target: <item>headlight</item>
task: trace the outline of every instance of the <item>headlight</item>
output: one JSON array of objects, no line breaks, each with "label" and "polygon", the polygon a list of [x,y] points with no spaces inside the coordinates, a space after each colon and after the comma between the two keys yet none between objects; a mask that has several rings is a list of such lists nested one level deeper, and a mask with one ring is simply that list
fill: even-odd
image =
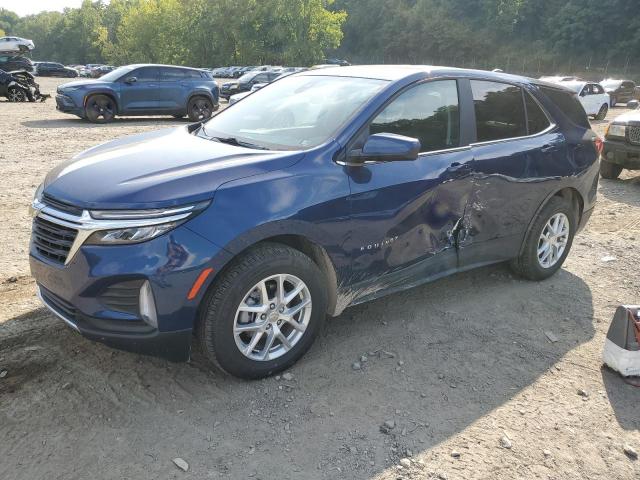
[{"label": "headlight", "polygon": [[607,130],[605,134],[606,137],[613,137],[626,138],[626,129],[627,127],[625,125],[611,124],[607,127]]},{"label": "headlight", "polygon": [[40,203],[42,199],[42,195],[44,187],[44,183],[41,183],[37,188],[34,194],[34,199],[33,197],[34,203],[36,202]]},{"label": "headlight", "polygon": [[197,215],[209,206],[210,202],[206,201],[197,204],[168,209],[132,210],[90,211],[91,217],[96,220],[94,226],[103,228],[96,228],[86,241],[87,244],[102,245],[132,244],[147,241],[159,236],[177,227]]}]

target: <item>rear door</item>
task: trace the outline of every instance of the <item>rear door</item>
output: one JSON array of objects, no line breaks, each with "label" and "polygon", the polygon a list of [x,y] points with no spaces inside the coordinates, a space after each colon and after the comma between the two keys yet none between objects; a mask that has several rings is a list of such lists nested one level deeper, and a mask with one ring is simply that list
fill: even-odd
[{"label": "rear door", "polygon": [[173,112],[186,109],[186,94],[189,90],[189,79],[186,71],[180,68],[162,67],[160,71],[159,98],[161,99],[161,108],[168,113]]},{"label": "rear door", "polygon": [[454,270],[457,266],[456,243],[456,231],[461,223],[472,185],[472,150],[462,142],[460,104],[456,79],[425,81],[402,92],[371,120],[349,149],[361,148],[370,134],[391,133],[419,139],[422,146],[420,155],[413,161],[396,161],[369,163],[355,167],[346,167],[350,178],[352,214],[352,229],[346,247],[352,258],[353,283],[363,285],[373,282],[382,282],[385,286],[379,289],[393,288],[394,280],[403,283],[414,280],[421,280]]},{"label": "rear door", "polygon": [[542,202],[551,192],[559,177],[568,174],[561,169],[567,163],[560,160],[567,154],[564,136],[552,124],[550,118],[536,99],[519,85],[481,80],[470,80],[475,109],[476,141],[472,146],[475,176],[473,192],[469,205],[466,228],[467,234],[461,243],[460,258],[462,266],[467,266],[510,259],[517,255],[530,221]]},{"label": "rear door", "polygon": [[[159,94],[159,69],[156,67],[142,67],[133,71],[120,80],[120,92],[121,103],[120,107],[121,113],[127,114],[154,113],[158,112],[162,110],[161,105],[163,101]],[[125,80],[135,77],[135,81],[129,83]]]}]

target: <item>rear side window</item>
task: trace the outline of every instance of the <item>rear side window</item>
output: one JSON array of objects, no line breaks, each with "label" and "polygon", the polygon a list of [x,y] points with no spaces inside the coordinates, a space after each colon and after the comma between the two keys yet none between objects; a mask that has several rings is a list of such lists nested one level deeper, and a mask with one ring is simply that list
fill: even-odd
[{"label": "rear side window", "polygon": [[474,102],[476,118],[477,142],[485,142],[527,136],[527,129],[522,91],[520,87],[508,84],[486,81],[471,80],[471,84]]},{"label": "rear side window", "polygon": [[585,111],[575,94],[565,91],[547,87],[540,87],[544,94],[551,99],[556,106],[576,125],[589,129],[591,128]]},{"label": "rear side window", "polygon": [[525,92],[525,102],[527,117],[528,134],[533,135],[541,132],[547,129],[550,125],[549,119],[534,98],[527,92]]},{"label": "rear side window", "polygon": [[421,152],[435,151],[458,147],[460,143],[460,127],[457,82],[453,80],[444,80],[420,84],[404,92],[391,102],[372,122],[369,130],[369,134],[386,133],[391,133],[419,139],[421,143]]},{"label": "rear side window", "polygon": [[186,78],[185,71],[175,68],[163,68],[159,71],[161,71],[162,79],[165,81],[177,81],[182,80]]}]

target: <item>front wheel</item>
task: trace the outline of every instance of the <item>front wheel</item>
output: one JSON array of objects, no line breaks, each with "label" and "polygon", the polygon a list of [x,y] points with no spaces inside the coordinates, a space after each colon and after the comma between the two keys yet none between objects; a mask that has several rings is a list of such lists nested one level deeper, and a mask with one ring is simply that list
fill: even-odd
[{"label": "front wheel", "polygon": [[548,278],[561,268],[571,248],[577,224],[576,212],[571,201],[562,197],[557,196],[551,198],[537,215],[530,230],[527,235],[520,255],[511,261],[511,268],[517,274],[527,279],[539,281]]},{"label": "front wheel", "polygon": [[608,106],[606,103],[602,105],[598,113],[596,114],[595,119],[598,120],[603,120],[606,118],[608,111]]},{"label": "front wheel", "polygon": [[301,252],[280,244],[266,243],[252,249],[234,262],[213,285],[204,302],[197,329],[197,335],[204,354],[212,363],[223,371],[238,377],[252,379],[265,377],[286,369],[294,363],[309,349],[324,321],[327,308],[326,287],[323,274],[315,263]]},{"label": "front wheel", "polygon": [[93,123],[106,123],[110,122],[114,119],[116,108],[115,103],[111,97],[104,95],[93,95],[87,100],[85,108],[85,115],[88,120]]},{"label": "front wheel", "polygon": [[619,165],[605,161],[606,160],[601,160],[600,167],[600,174],[603,178],[608,179],[613,179],[611,180],[617,179],[622,171],[623,167]]},{"label": "front wheel", "polygon": [[209,119],[212,115],[214,110],[211,100],[205,97],[199,96],[190,100],[187,110],[188,116],[190,121],[195,122],[201,121]]},{"label": "front wheel", "polygon": [[24,90],[20,88],[14,87],[12,87],[8,89],[7,94],[7,99],[11,102],[25,102],[27,98],[27,96]]}]

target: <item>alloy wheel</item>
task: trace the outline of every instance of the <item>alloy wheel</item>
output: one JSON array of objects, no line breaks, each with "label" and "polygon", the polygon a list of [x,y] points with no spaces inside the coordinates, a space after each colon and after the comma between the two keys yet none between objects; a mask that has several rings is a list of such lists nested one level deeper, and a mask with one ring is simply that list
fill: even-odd
[{"label": "alloy wheel", "polygon": [[209,101],[205,99],[196,99],[193,104],[192,109],[194,116],[197,120],[205,120],[211,117],[212,113],[212,109],[211,105]]},{"label": "alloy wheel", "polygon": [[26,99],[26,95],[24,91],[20,89],[16,88],[11,88],[7,93],[7,97],[10,102],[24,102]]},{"label": "alloy wheel", "polygon": [[312,304],[310,291],[306,284],[296,276],[288,274],[278,274],[267,277],[256,284],[247,292],[237,309],[234,321],[233,330],[236,346],[245,357],[255,361],[270,361],[282,356],[291,350],[303,337],[311,318]]},{"label": "alloy wheel", "polygon": [[563,213],[555,213],[548,221],[543,229],[538,242],[537,255],[539,264],[544,268],[551,268],[560,260],[567,246],[569,240],[570,224],[568,217]]},{"label": "alloy wheel", "polygon": [[115,115],[115,108],[112,100],[105,96],[101,96],[99,97],[90,99],[87,105],[87,110],[86,108],[87,116],[91,122],[96,122],[102,121],[105,122],[112,120]]}]

